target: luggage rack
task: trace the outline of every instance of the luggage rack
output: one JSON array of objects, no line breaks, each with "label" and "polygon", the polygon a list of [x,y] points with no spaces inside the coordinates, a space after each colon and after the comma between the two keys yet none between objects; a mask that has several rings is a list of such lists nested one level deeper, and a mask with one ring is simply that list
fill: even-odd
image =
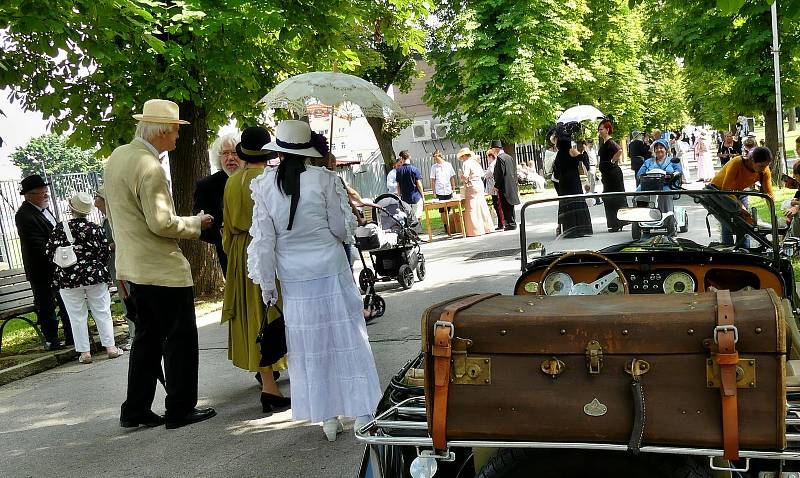
[{"label": "luggage rack", "polygon": [[[356,439],[369,445],[415,446],[419,449],[429,449],[418,453],[442,459],[452,455],[447,452],[442,455],[431,455],[430,451],[433,447],[433,442],[427,431],[425,397],[412,397],[399,402],[380,414],[371,422],[355,431]],[[461,440],[447,441],[448,448],[529,448],[552,449],[584,449],[614,451],[627,451],[627,445],[608,443],[550,442],[487,440]],[[740,457],[744,459],[767,459],[800,461],[800,428],[796,429],[800,424],[800,401],[787,403],[786,434],[788,448],[783,451],[740,450]],[[647,453],[705,456],[710,458],[723,456],[723,449],[677,447],[665,446],[642,446],[640,452]]]}]

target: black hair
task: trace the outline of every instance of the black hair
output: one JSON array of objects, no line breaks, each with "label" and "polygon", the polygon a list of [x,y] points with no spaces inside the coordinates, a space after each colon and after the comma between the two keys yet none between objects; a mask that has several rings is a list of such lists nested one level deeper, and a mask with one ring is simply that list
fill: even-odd
[{"label": "black hair", "polygon": [[287,229],[291,231],[300,194],[300,174],[305,171],[305,160],[308,159],[304,156],[284,152],[281,163],[278,167],[276,177],[276,182],[278,187],[281,192],[291,197],[289,222]]},{"label": "black hair", "polygon": [[402,150],[401,152],[400,150],[399,157],[403,160],[405,160],[410,158],[410,152],[409,154],[408,150]]},{"label": "black hair", "polygon": [[773,160],[773,156],[771,152],[768,148],[759,146],[753,149],[750,154],[750,158],[753,162],[758,163],[770,162]]}]

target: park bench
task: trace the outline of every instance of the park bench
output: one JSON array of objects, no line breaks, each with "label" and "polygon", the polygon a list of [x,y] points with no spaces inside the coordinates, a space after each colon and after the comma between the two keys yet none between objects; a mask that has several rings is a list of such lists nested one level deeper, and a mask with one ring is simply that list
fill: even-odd
[{"label": "park bench", "polygon": [[11,269],[13,270],[0,271],[0,351],[2,351],[2,339],[5,326],[12,320],[21,320],[27,322],[36,332],[44,344],[45,339],[36,323],[24,315],[36,311],[34,304],[33,293],[30,285],[26,278],[24,269]]}]

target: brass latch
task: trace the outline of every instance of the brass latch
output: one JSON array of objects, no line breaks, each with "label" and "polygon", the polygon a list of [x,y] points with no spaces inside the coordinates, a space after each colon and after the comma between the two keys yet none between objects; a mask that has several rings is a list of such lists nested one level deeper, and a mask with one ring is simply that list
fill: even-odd
[{"label": "brass latch", "polygon": [[603,352],[602,347],[597,340],[592,340],[587,345],[585,351],[587,366],[589,374],[599,374],[602,367],[603,357]]},{"label": "brass latch", "polygon": [[466,366],[467,354],[467,349],[472,346],[472,340],[455,337],[452,340],[452,352],[453,374],[455,378],[462,378],[467,372]]},{"label": "brass latch", "polygon": [[[757,383],[756,376],[756,371],[757,367],[756,360],[751,358],[740,358],[736,367],[736,374],[737,388],[756,388]],[[706,384],[707,388],[720,388],[720,373],[719,366],[715,358],[708,358],[706,361]]]},{"label": "brass latch", "polygon": [[633,358],[630,362],[626,362],[625,367],[625,372],[635,378],[643,375],[650,370],[650,366],[648,362],[643,360]]},{"label": "brass latch", "polygon": [[540,366],[541,371],[549,375],[554,379],[564,371],[565,365],[564,361],[559,360],[555,357],[552,357],[543,361]]},{"label": "brass latch", "polygon": [[487,385],[491,384],[491,359],[488,357],[481,357],[471,356],[465,358],[465,373],[461,376],[452,376],[452,384],[481,385]]}]

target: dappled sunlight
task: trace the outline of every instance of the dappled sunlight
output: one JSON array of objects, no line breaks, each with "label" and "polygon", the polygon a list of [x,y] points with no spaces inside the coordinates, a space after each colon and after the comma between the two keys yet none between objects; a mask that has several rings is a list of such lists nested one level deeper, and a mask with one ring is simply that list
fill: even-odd
[{"label": "dappled sunlight", "polygon": [[0,407],[0,414],[6,414],[12,411],[24,418],[27,414],[19,412],[35,412],[30,415],[38,417],[34,419],[21,419],[14,423],[15,419],[4,418],[3,422],[6,426],[10,425],[14,428],[6,428],[0,429],[0,435],[17,433],[52,427],[74,426],[85,423],[112,419],[117,420],[119,411],[117,407],[85,410],[81,409],[82,413],[73,413],[74,408],[70,402],[60,402],[49,404],[44,404],[36,402],[30,402],[23,405],[15,406],[13,410],[9,407]]},{"label": "dappled sunlight", "polygon": [[274,413],[269,416],[257,419],[240,421],[227,427],[226,430],[235,436],[254,434],[258,434],[272,431],[317,426],[307,421],[294,421],[291,417],[291,410],[278,413]]}]

